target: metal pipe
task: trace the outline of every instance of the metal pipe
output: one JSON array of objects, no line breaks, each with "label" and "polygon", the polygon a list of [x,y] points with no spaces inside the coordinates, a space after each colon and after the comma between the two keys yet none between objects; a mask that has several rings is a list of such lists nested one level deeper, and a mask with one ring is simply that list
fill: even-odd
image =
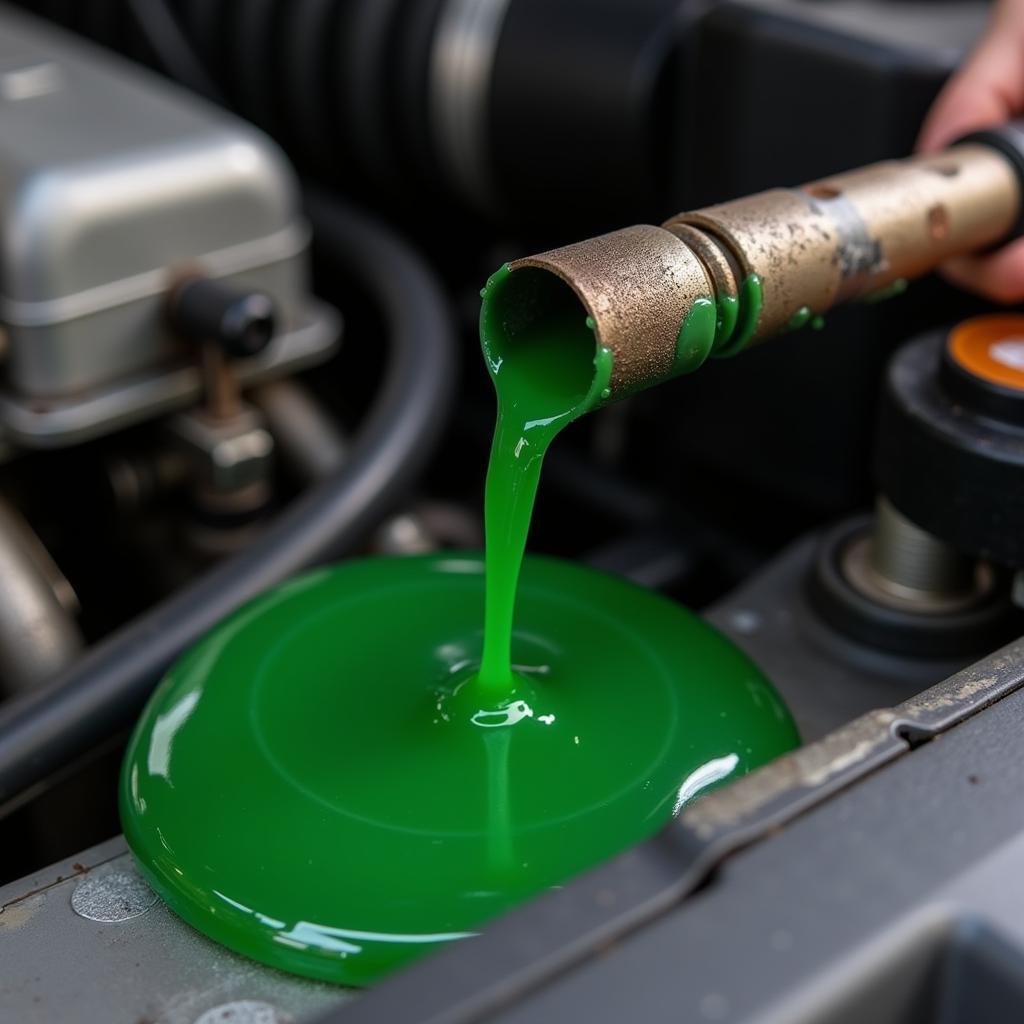
[{"label": "metal pipe", "polygon": [[[489,356],[501,356],[502,346],[529,321],[577,314],[591,325],[597,345],[611,351],[613,364],[607,402],[699,366],[709,354],[731,355],[752,343],[800,325],[843,302],[882,291],[903,280],[922,275],[952,256],[979,251],[1007,239],[1019,226],[1024,155],[1008,152],[1002,135],[998,145],[991,139],[965,141],[940,154],[881,163],[791,189],[777,189],[673,217],[662,226],[640,225],[516,261],[491,279],[484,295],[487,322],[508,325],[483,341]],[[552,275],[568,287],[553,290]]]},{"label": "metal pipe", "polygon": [[73,603],[73,594],[67,581],[53,563],[28,525],[16,511],[4,501],[0,501],[0,654],[0,688],[6,694],[25,691],[55,676],[73,662],[83,647],[83,639],[68,605]]},{"label": "metal pipe", "polygon": [[317,403],[305,388],[290,379],[282,379],[261,385],[249,392],[249,396],[263,414],[278,449],[284,460],[304,483],[313,484],[326,478],[338,470],[347,457],[349,446],[337,424]]}]

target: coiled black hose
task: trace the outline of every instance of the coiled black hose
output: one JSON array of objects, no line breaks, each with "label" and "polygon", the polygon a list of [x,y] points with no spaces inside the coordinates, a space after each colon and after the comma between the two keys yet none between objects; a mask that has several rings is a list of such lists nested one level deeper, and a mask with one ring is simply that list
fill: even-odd
[{"label": "coiled black hose", "polygon": [[386,511],[410,488],[435,446],[449,409],[456,369],[455,327],[440,285],[432,272],[405,243],[380,224],[317,191],[307,192],[307,207],[318,243],[345,274],[365,289],[379,306],[385,318],[390,349],[385,379],[345,464],[338,474],[294,502],[257,542],[88,651],[75,667],[41,688],[0,706],[0,806],[132,722],[160,677],[176,657],[225,616],[262,591],[301,570],[351,551]]},{"label": "coiled black hose", "polygon": [[155,52],[156,59],[169,75],[214,102],[224,103],[224,97],[220,89],[208,74],[189,41],[184,35],[173,12],[160,0],[127,0],[128,8],[138,27]]}]

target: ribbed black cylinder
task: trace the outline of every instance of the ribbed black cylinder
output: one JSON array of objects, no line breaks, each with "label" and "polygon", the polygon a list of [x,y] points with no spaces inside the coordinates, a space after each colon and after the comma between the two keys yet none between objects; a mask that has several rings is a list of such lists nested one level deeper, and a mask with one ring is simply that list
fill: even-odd
[{"label": "ribbed black cylinder", "polygon": [[275,137],[299,166],[327,182],[355,185],[364,194],[413,205],[448,198],[508,220],[593,226],[593,220],[650,219],[664,215],[668,154],[682,121],[672,113],[678,98],[668,76],[681,37],[680,0],[401,0],[161,0],[150,5],[144,0],[20,0],[22,5],[162,71],[212,99],[222,101]]},{"label": "ribbed black cylinder", "polygon": [[876,478],[879,488],[899,511],[914,523],[962,551],[1008,566],[1024,567],[1024,426],[992,416],[983,403],[967,404],[962,393],[950,393],[943,367],[946,332],[932,332],[906,345],[894,357],[887,371],[880,409],[875,455]]}]

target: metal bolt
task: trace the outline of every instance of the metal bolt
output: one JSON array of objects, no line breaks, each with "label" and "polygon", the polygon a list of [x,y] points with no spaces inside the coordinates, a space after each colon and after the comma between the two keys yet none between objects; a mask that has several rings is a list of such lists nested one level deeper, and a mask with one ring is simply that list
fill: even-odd
[{"label": "metal bolt", "polygon": [[268,1003],[252,1000],[241,1000],[223,1004],[206,1011],[196,1020],[194,1024],[290,1024],[295,1019],[289,1014],[284,1014]]},{"label": "metal bolt", "polygon": [[730,1013],[730,1004],[726,997],[719,993],[708,993],[701,999],[699,1008],[702,1018],[715,1021],[725,1019]]},{"label": "metal bolt", "polygon": [[107,874],[89,877],[77,885],[71,896],[71,908],[81,917],[101,923],[119,923],[137,917],[149,910],[157,901],[157,896],[137,873],[122,870]]},{"label": "metal bolt", "polygon": [[265,482],[269,476],[273,451],[273,440],[257,410],[244,405],[233,418],[226,420],[213,420],[195,411],[180,414],[168,422],[168,428],[178,447],[194,460],[198,474],[207,486],[222,492],[235,492],[255,482]]},{"label": "metal bolt", "polygon": [[762,624],[762,618],[755,610],[741,609],[732,613],[729,619],[729,624],[734,631],[741,635],[749,635],[758,632]]},{"label": "metal bolt", "polygon": [[437,550],[438,546],[424,525],[415,515],[401,514],[393,517],[382,525],[375,536],[375,546],[381,553],[402,555],[426,553]]},{"label": "metal bolt", "polygon": [[1017,570],[1014,574],[1012,579],[1011,600],[1017,607],[1024,608],[1024,572]]}]

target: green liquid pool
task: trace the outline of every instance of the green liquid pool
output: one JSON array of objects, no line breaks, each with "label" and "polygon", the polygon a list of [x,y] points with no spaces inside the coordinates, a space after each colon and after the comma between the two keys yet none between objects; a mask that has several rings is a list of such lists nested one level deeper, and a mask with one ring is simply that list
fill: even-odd
[{"label": "green liquid pool", "polygon": [[178,661],[156,692],[132,737],[122,773],[122,818],[127,839],[148,879],[176,913],[210,937],[266,964],[311,977],[360,986],[431,950],[468,938],[490,918],[660,830],[690,799],[791,749],[798,741],[791,718],[768,682],[744,655],[702,621],[671,602],[617,578],[562,561],[522,556],[544,453],[561,428],[608,396],[613,365],[577,305],[559,302],[538,322],[502,304],[503,276],[495,275],[482,314],[483,349],[498,393],[499,411],[486,487],[486,559],[462,553],[356,561],[306,575],[251,602]]}]

